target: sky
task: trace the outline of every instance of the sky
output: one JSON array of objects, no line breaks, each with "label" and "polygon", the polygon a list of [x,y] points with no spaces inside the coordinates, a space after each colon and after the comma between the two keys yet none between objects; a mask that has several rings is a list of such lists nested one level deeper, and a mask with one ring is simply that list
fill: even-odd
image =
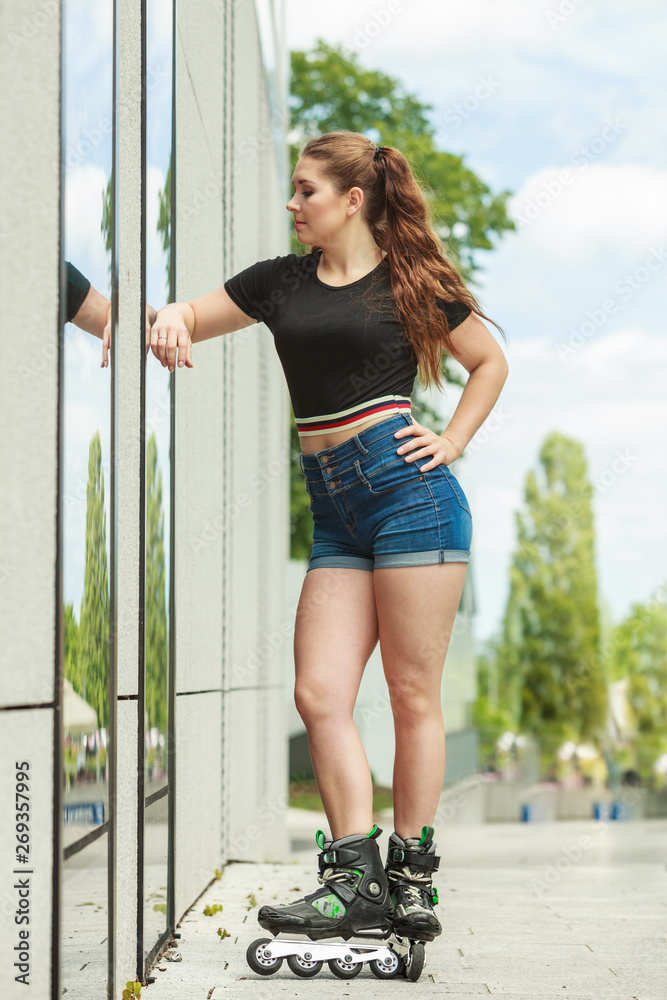
[{"label": "sky", "polygon": [[[612,0],[468,0],[463,4],[400,0],[337,0],[335,19],[328,5],[286,0],[289,48],[308,50],[320,39],[345,46],[367,68],[386,72],[427,105],[438,148],[464,157],[465,164],[495,192],[510,191],[509,210],[518,230],[499,239],[493,251],[479,251],[475,260],[482,270],[473,289],[486,313],[503,327],[509,344],[487,323],[506,353],[510,372],[497,404],[455,468],[473,510],[472,572],[477,610],[474,633],[482,641],[498,632],[507,599],[509,570],[517,538],[516,513],[522,510],[527,472],[538,468],[540,448],[549,432],[557,431],[582,443],[593,488],[595,555],[604,621],[622,621],[634,602],[646,602],[667,579],[667,472],[664,459],[667,418],[665,314],[667,310],[667,197],[665,48],[667,23],[662,3],[645,0],[630,5]],[[438,397],[438,408],[449,419],[461,393],[450,388]]]},{"label": "sky", "polygon": [[[508,358],[510,373],[497,404],[455,468],[473,509],[472,573],[477,611],[474,630],[480,642],[498,631],[508,594],[508,579],[527,472],[538,467],[540,446],[552,430],[581,442],[594,488],[595,554],[604,619],[616,623],[667,582],[666,470],[664,441],[667,422],[665,313],[667,305],[667,210],[665,16],[658,0],[639,0],[632,6],[613,0],[469,0],[464,4],[400,0],[338,0],[337,5],[286,0],[287,44],[292,49],[313,48],[318,38],[345,45],[367,68],[389,73],[427,105],[439,148],[457,155],[496,192],[510,191],[509,210],[518,230],[499,239],[493,251],[477,253],[478,284],[472,287],[485,312],[504,328],[508,343],[489,325]],[[66,4],[67,94],[66,255],[108,295],[108,260],[99,231],[102,192],[111,163],[111,137],[104,127],[111,108],[111,0],[71,0]],[[100,344],[70,325],[66,329],[66,529],[65,594],[78,615],[83,577],[88,440],[99,425],[108,477],[109,369],[99,369]],[[164,257],[155,228],[157,198],[168,166],[170,78],[168,0],[149,0],[148,233],[148,298],[156,307],[166,302]],[[149,356],[149,413],[156,429],[165,493],[168,489],[165,371]],[[459,395],[451,386],[437,400],[444,416],[452,414]]]}]

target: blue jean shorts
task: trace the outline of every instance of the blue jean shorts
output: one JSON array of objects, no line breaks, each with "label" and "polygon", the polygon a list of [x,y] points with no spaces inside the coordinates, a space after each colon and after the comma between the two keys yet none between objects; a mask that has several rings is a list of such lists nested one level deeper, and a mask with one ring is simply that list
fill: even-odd
[{"label": "blue jean shorts", "polygon": [[472,518],[469,503],[457,479],[443,463],[425,472],[418,467],[429,462],[432,455],[408,462],[396,450],[411,437],[394,438],[396,431],[413,423],[410,413],[400,413],[381,421],[330,448],[313,453],[300,453],[300,465],[311,502],[309,508],[313,521],[313,541],[308,570],[323,567],[345,567],[372,570],[376,568],[426,565],[448,562],[469,562],[472,534]]}]

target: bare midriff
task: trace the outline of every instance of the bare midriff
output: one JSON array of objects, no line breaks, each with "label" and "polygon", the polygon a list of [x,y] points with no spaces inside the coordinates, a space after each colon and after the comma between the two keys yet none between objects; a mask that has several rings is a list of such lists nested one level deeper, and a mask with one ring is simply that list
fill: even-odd
[{"label": "bare midriff", "polygon": [[306,437],[300,436],[301,451],[304,453],[314,453],[318,451],[331,448],[354,436],[374,424],[395,416],[395,414],[385,414],[378,415],[355,427],[335,432],[324,433],[319,435],[314,435]]}]

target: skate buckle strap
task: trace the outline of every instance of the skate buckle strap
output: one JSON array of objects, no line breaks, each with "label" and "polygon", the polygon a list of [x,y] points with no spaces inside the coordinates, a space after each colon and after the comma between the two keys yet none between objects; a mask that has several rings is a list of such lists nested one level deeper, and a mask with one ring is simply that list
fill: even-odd
[{"label": "skate buckle strap", "polygon": [[393,847],[388,849],[388,861],[393,863],[412,864],[419,866],[421,868],[427,868],[434,871],[438,869],[440,857],[436,855],[423,854],[417,851]]}]

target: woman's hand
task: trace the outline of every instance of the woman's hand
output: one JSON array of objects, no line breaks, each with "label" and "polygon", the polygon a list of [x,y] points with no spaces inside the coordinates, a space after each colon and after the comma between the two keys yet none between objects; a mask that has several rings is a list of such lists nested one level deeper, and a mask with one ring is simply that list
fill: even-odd
[{"label": "woman's hand", "polygon": [[[102,358],[101,367],[108,367],[108,354],[111,342],[111,303],[109,300],[108,304],[105,324],[102,337]],[[151,344],[151,329],[157,316],[157,312],[154,307],[146,303],[146,324],[145,328],[146,346],[146,357]]]},{"label": "woman's hand", "polygon": [[412,426],[406,426],[395,433],[394,438],[410,438],[397,449],[398,454],[405,455],[405,461],[413,462],[417,459],[432,455],[432,460],[419,467],[420,471],[428,471],[441,464],[448,465],[459,456],[458,450],[448,438],[420,425],[413,419]]},{"label": "woman's hand", "polygon": [[153,353],[163,366],[173,372],[177,362],[179,367],[186,366],[190,368],[194,367],[191,358],[192,343],[190,330],[183,310],[187,308],[192,312],[191,307],[174,303],[166,306],[159,310],[150,332],[150,346]]}]

